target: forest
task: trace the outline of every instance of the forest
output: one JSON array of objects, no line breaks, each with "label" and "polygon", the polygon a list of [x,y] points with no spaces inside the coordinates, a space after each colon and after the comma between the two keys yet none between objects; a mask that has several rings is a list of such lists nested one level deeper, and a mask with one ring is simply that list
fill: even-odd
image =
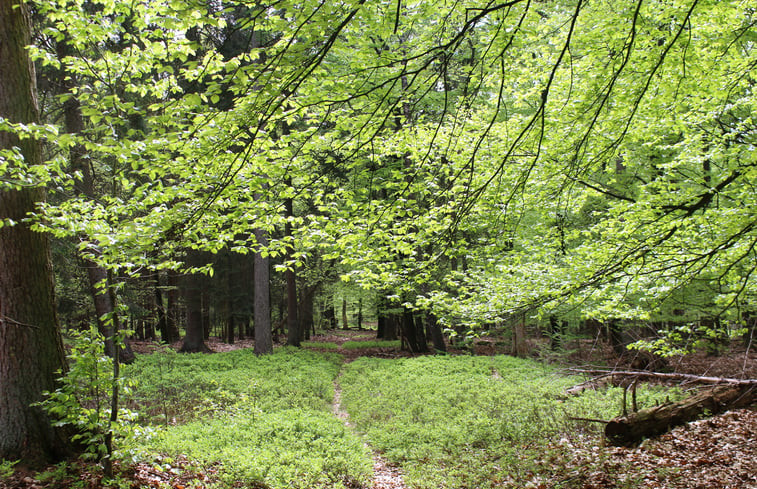
[{"label": "forest", "polygon": [[746,0],[128,0],[0,0],[0,488],[442,488],[757,488],[757,354],[754,343],[757,318],[757,6]]}]

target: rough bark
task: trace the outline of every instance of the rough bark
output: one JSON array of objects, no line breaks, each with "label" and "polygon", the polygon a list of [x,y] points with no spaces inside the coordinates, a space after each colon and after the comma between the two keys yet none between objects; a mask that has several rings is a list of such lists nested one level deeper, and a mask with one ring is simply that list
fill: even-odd
[{"label": "rough bark", "polygon": [[668,403],[652,408],[643,410],[611,420],[605,427],[605,436],[612,443],[616,445],[633,445],[646,438],[655,436],[664,433],[673,427],[698,419],[705,414],[714,415],[725,411],[749,406],[757,402],[757,385],[741,384],[727,384],[714,387],[682,400],[674,403]]},{"label": "rough bark", "polygon": [[[254,256],[253,274],[254,290],[254,303],[253,307],[254,315],[253,319],[254,323],[254,350],[255,354],[267,354],[273,351],[270,299],[270,279],[269,258],[263,256],[259,249]],[[257,229],[254,234],[258,244],[261,248],[265,248],[268,243],[267,232],[261,229]]]},{"label": "rough bark", "polygon": [[[30,404],[42,400],[42,391],[55,389],[55,371],[66,368],[55,309],[53,278],[48,237],[31,230],[23,220],[45,196],[42,189],[25,188],[18,190],[0,190],[0,220],[11,219],[20,224],[0,227],[0,459],[22,460],[31,466],[58,460],[70,454],[73,450],[66,434],[54,428],[44,411]],[[13,0],[0,0],[0,117],[16,123],[32,123],[38,120],[34,69],[24,48],[30,43],[29,11],[26,4]],[[0,149],[19,147],[28,164],[41,164],[41,151],[38,143],[29,139],[21,141],[14,135],[0,131]]]}]

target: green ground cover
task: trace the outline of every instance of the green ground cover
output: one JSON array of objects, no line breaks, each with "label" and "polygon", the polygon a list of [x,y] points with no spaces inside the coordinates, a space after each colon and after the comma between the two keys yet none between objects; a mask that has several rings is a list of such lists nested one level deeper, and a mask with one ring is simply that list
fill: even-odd
[{"label": "green ground cover", "polygon": [[130,405],[139,406],[143,421],[164,425],[148,443],[148,449],[172,456],[183,456],[217,468],[221,487],[310,488],[340,488],[365,483],[371,474],[370,458],[361,440],[346,428],[329,410],[334,393],[333,382],[341,367],[342,358],[338,355],[282,348],[272,355],[257,357],[248,349],[210,355],[179,355],[169,352],[139,357],[135,364],[125,367],[125,375],[138,384],[127,400]]},{"label": "green ground cover", "polygon": [[[536,468],[536,460],[543,457],[547,446],[562,434],[593,429],[587,425],[579,425],[568,417],[592,417],[608,419],[619,413],[623,389],[615,388],[569,397],[562,394],[565,388],[577,383],[579,379],[558,375],[553,368],[537,362],[509,357],[431,356],[405,359],[360,358],[346,366],[340,379],[343,403],[357,429],[365,433],[368,442],[390,460],[402,466],[409,486],[417,488],[464,487],[486,488],[526,479]],[[643,388],[638,391],[639,406],[648,406],[670,394],[660,390]]]}]

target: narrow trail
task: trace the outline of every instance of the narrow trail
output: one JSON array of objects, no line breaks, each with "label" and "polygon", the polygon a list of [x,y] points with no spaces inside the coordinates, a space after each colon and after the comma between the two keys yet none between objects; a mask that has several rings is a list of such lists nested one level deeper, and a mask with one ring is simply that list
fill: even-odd
[{"label": "narrow trail", "polygon": [[[399,469],[391,465],[365,442],[366,447],[372,451],[373,469],[374,474],[371,489],[407,489],[402,474]],[[335,416],[344,422],[345,426],[354,431],[354,427],[349,420],[349,414],[342,408],[341,401],[342,390],[339,381],[340,374],[334,382],[334,397],[332,405],[332,409]]]}]

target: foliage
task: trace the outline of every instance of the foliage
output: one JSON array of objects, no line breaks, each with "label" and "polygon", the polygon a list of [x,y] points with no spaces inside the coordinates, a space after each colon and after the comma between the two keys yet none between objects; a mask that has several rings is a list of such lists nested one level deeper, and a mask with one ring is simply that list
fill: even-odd
[{"label": "foliage", "polygon": [[10,476],[14,473],[14,466],[20,461],[13,461],[2,459],[0,459],[0,480],[6,478]]},{"label": "foliage", "polygon": [[[112,359],[104,355],[104,341],[96,329],[83,332],[70,331],[71,344],[68,356],[69,366],[67,371],[59,380],[60,386],[54,391],[45,393],[46,398],[38,404],[55,420],[54,426],[69,426],[73,431],[72,440],[84,448],[83,457],[100,461],[107,457],[118,459],[133,459],[137,456],[135,445],[138,440],[149,435],[150,430],[145,430],[136,425],[136,412],[119,407],[117,422],[111,422],[112,397],[114,381],[118,383],[120,392],[128,393],[131,385],[122,378],[114,379],[113,374]],[[108,453],[106,438],[109,433],[113,436],[114,453]]]},{"label": "foliage", "polygon": [[[417,487],[492,487],[511,477],[521,481],[525,473],[533,469],[528,460],[539,455],[547,444],[564,433],[593,429],[585,424],[569,421],[568,416],[607,419],[621,413],[622,388],[586,392],[580,396],[568,398],[562,393],[565,388],[578,382],[575,378],[560,376],[552,368],[532,361],[506,357],[423,357],[390,361],[378,359],[362,358],[350,363],[340,379],[343,390],[343,402],[357,428],[365,432],[370,443],[394,462],[401,463],[411,484]],[[639,406],[649,406],[669,396],[674,399],[678,394],[654,388],[645,388],[638,391]]]}]

